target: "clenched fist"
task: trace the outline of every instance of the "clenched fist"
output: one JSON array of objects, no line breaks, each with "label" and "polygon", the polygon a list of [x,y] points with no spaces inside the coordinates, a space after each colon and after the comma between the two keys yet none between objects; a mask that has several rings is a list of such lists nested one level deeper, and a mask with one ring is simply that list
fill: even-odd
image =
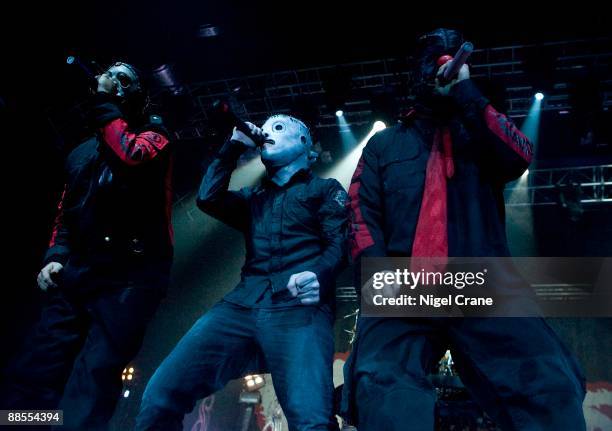
[{"label": "clenched fist", "polygon": [[297,297],[303,305],[308,305],[317,304],[320,300],[320,285],[316,274],[310,271],[305,271],[291,275],[287,287],[293,297]]},{"label": "clenched fist", "polygon": [[57,287],[56,283],[53,279],[53,275],[57,274],[63,269],[63,265],[57,262],[51,262],[44,266],[41,270],[38,275],[37,280],[38,285],[41,290],[47,291],[49,287]]}]

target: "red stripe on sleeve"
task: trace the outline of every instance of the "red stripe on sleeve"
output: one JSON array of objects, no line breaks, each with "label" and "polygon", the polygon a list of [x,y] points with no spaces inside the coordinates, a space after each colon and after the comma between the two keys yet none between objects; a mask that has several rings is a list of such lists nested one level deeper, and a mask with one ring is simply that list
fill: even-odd
[{"label": "red stripe on sleeve", "polygon": [[495,110],[491,105],[487,105],[484,112],[487,127],[500,139],[528,163],[530,163],[533,155],[533,148],[531,143],[527,137],[517,128],[515,124],[504,115]]},{"label": "red stripe on sleeve", "polygon": [[102,134],[103,139],[116,155],[124,162],[129,165],[136,165],[154,158],[169,142],[167,138],[160,134],[152,131],[147,131],[137,134],[128,131],[128,125],[124,120],[119,118],[112,121],[102,128]]},{"label": "red stripe on sleeve", "polygon": [[350,198],[350,207],[352,214],[352,222],[350,227],[351,239],[350,243],[351,253],[353,259],[357,258],[365,249],[371,246],[375,243],[363,217],[360,206],[359,195],[359,191],[361,184],[359,179],[363,170],[364,162],[363,157],[359,162],[352,179],[348,194]]},{"label": "red stripe on sleeve", "polygon": [[57,238],[59,229],[61,225],[63,216],[63,206],[66,193],[67,185],[65,185],[61,197],[57,206],[57,212],[55,217],[54,222],[51,238],[49,242],[49,247],[53,247],[56,243]]}]

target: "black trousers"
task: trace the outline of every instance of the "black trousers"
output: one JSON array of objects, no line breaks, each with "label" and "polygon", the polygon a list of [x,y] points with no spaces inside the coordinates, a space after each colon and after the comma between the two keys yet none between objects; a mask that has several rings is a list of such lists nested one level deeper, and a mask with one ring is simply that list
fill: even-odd
[{"label": "black trousers", "polygon": [[361,317],[358,323],[357,339],[345,368],[345,380],[343,404],[344,414],[353,420],[359,431],[393,431],[407,430],[432,431],[434,427],[435,390],[427,378],[447,348],[451,349],[460,377],[474,398],[504,431],[522,431],[585,430],[582,402],[585,394],[585,383],[583,374],[575,359],[544,320],[537,318],[492,318],[422,319]]},{"label": "black trousers", "polygon": [[49,294],[34,335],[27,340],[22,352],[17,355],[5,371],[2,399],[2,409],[62,409],[64,413],[64,425],[60,430],[104,430],[113,413],[122,388],[121,373],[124,368],[140,349],[146,328],[163,295],[163,290],[135,284],[121,285],[114,283],[106,288],[98,288],[94,291],[53,292]]}]

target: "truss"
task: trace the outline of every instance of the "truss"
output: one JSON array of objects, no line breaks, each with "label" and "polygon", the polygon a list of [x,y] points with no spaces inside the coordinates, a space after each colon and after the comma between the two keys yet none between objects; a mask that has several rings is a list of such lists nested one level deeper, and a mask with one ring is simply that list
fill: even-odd
[{"label": "truss", "polygon": [[[561,193],[572,194],[571,198],[575,199],[581,204],[606,203],[612,202],[612,165],[529,170],[526,174],[517,181],[509,185],[504,192],[506,206],[528,206],[555,205],[559,203]],[[571,187],[571,191],[567,190]]]},{"label": "truss", "polygon": [[[319,116],[317,127],[337,127],[336,118],[325,106],[325,78],[339,68],[351,78],[352,95],[344,108],[346,121],[354,126],[371,122],[372,108],[369,96],[372,91],[396,89],[395,94],[406,94],[401,90],[411,78],[407,58],[384,59],[285,71],[189,84],[186,88],[198,108],[198,112],[186,127],[177,132],[179,139],[201,136],[207,121],[206,110],[214,100],[221,98],[229,100],[236,113],[243,118],[255,122],[261,122],[272,113],[288,112],[296,99],[300,97],[307,97],[315,103]],[[544,53],[550,60],[551,91],[543,101],[542,110],[570,110],[568,90],[570,79],[585,70],[596,70],[601,78],[605,107],[612,105],[612,38],[592,39],[529,45],[517,45],[476,50],[472,56],[472,76],[476,78],[494,78],[506,87],[508,114],[516,118],[526,115],[533,102],[532,98],[536,89],[532,86],[525,59]]]}]

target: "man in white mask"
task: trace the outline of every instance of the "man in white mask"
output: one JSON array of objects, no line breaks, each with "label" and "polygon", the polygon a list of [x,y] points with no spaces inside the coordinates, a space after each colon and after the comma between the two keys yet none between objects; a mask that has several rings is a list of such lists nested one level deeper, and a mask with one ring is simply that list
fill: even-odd
[{"label": "man in white mask", "polygon": [[203,211],[244,233],[246,245],[246,257],[239,284],[206,314],[200,318],[154,374],[144,394],[137,426],[138,430],[180,430],[184,414],[191,411],[196,401],[224,387],[227,382],[250,372],[271,372],[275,389],[291,430],[327,430],[338,429],[333,413],[333,392],[332,367],[334,347],[333,328],[334,279],[344,260],[345,229],[347,224],[345,204],[347,194],[336,180],[317,178],[309,168],[316,159],[309,130],[302,121],[288,115],[273,115],[259,129],[250,123],[251,135],[261,146],[261,157],[268,174],[259,185],[235,191],[228,190],[231,175],[242,153],[257,146],[253,139],[236,130],[209,167],[201,185],[197,203]]}]

